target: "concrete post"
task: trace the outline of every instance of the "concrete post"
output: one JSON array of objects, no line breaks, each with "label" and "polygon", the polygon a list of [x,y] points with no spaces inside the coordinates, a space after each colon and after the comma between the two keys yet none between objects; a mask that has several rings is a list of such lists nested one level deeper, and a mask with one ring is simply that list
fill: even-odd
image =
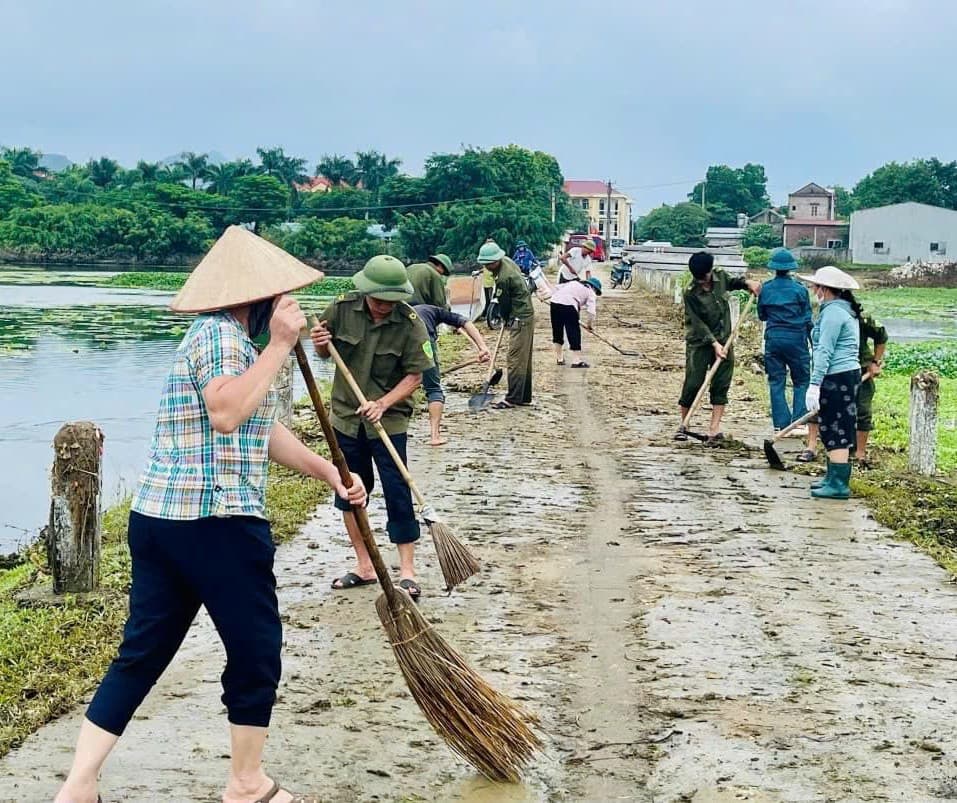
[{"label": "concrete post", "polygon": [[927,371],[913,375],[911,379],[910,414],[909,465],[914,472],[931,477],[936,471],[936,454],[939,389],[939,378],[936,373]]}]

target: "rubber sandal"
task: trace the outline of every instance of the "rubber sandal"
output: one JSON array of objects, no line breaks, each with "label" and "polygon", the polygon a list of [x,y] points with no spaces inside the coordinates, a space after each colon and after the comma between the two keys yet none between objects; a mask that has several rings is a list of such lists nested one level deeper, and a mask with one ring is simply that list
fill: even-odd
[{"label": "rubber sandal", "polygon": [[341,577],[334,580],[331,587],[335,590],[346,590],[362,586],[373,584],[377,582],[377,578],[365,579],[352,572],[349,572]]},{"label": "rubber sandal", "polygon": [[506,409],[512,409],[516,406],[511,403],[503,400],[498,402],[497,402],[491,406],[495,409],[505,410]]},{"label": "rubber sandal", "polygon": [[583,362],[579,363],[573,363],[570,368],[588,368],[591,366],[586,362]]},{"label": "rubber sandal", "polygon": [[[270,803],[280,791],[284,791],[280,785],[274,782],[272,789],[265,795],[253,803]],[[320,798],[309,796],[293,795],[291,803],[321,803]]]},{"label": "rubber sandal", "polygon": [[566,364],[567,363],[563,360],[559,361],[556,361],[556,365],[561,366],[565,366]]},{"label": "rubber sandal", "polygon": [[683,427],[678,430],[674,435],[673,440],[682,442],[690,440]]},{"label": "rubber sandal", "polygon": [[810,463],[816,461],[816,453],[811,450],[804,450],[795,458],[797,462],[804,463]]},{"label": "rubber sandal", "polygon": [[414,580],[408,579],[402,579],[399,584],[399,587],[408,592],[410,597],[414,600],[416,600],[422,595],[421,587]]}]

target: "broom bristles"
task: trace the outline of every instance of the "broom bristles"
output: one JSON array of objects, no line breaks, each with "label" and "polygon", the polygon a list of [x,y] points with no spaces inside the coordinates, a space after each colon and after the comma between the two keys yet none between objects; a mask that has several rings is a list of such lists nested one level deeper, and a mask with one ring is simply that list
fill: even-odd
[{"label": "broom bristles", "polygon": [[398,664],[413,697],[434,729],[455,752],[492,781],[518,782],[524,769],[542,745],[530,726],[538,721],[513,701],[490,686],[465,661],[428,623],[413,602],[402,594],[396,594],[394,607],[390,605],[388,597],[384,593],[376,600],[376,609],[388,636]]},{"label": "broom bristles", "polygon": [[459,540],[448,526],[439,521],[429,521],[428,525],[435,548],[447,590],[451,590],[481,570],[479,562],[466,546]]}]

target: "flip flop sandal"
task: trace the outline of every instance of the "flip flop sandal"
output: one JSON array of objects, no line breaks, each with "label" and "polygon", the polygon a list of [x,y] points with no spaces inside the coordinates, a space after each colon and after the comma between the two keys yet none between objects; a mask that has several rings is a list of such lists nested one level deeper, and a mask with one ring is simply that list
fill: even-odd
[{"label": "flip flop sandal", "polygon": [[673,438],[674,441],[679,441],[683,442],[689,440],[689,436],[688,436],[683,428],[680,428],[675,434]]},{"label": "flip flop sandal", "polygon": [[582,362],[580,363],[574,363],[570,366],[573,368],[588,368],[591,366],[586,362]]},{"label": "flip flop sandal", "polygon": [[[280,791],[284,791],[280,785],[274,782],[272,789],[265,795],[254,803],[270,803]],[[291,803],[321,803],[319,798],[310,796],[294,795]]]},{"label": "flip flop sandal", "polygon": [[421,587],[414,580],[408,579],[402,579],[399,584],[399,587],[407,591],[410,597],[415,601],[422,595]]},{"label": "flip flop sandal", "polygon": [[565,366],[566,364],[567,363],[563,360],[559,361],[556,361],[556,365],[561,366]]},{"label": "flip flop sandal", "polygon": [[377,582],[377,578],[365,579],[352,572],[349,572],[333,581],[332,586],[333,590],[346,590],[357,587],[373,584]]},{"label": "flip flop sandal", "polygon": [[508,409],[513,409],[516,405],[503,400],[491,405],[495,409],[499,409],[503,410]]},{"label": "flip flop sandal", "polygon": [[804,463],[810,463],[816,461],[816,453],[811,450],[804,450],[795,458],[797,462]]}]

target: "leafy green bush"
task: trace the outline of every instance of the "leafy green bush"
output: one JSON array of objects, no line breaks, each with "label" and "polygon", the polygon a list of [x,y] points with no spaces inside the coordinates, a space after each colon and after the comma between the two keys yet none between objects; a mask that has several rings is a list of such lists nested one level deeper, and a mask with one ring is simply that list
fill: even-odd
[{"label": "leafy green bush", "polygon": [[753,269],[766,268],[772,251],[764,247],[756,246],[752,246],[744,249],[743,254],[743,258],[749,268]]},{"label": "leafy green bush", "polygon": [[746,228],[742,240],[742,244],[746,249],[750,247],[774,248],[780,246],[782,242],[782,236],[774,227],[768,224],[752,224]]}]

